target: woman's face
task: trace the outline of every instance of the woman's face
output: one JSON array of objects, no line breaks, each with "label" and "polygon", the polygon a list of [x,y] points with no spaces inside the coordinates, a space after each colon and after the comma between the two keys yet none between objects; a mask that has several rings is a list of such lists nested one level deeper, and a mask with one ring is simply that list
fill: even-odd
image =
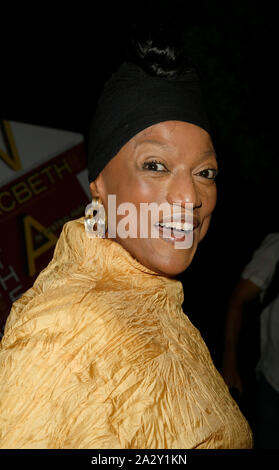
[{"label": "woman's face", "polygon": [[[106,166],[90,186],[92,196],[101,198],[108,215],[108,195],[116,195],[116,212],[120,204],[130,202],[135,209],[129,218],[129,225],[136,227],[137,238],[129,237],[125,238],[116,232],[116,240],[143,265],[155,272],[169,277],[173,277],[182,272],[189,266],[200,242],[207,232],[213,210],[216,203],[216,185],[214,179],[217,173],[217,166],[216,157],[211,139],[208,133],[198,126],[183,121],[167,121],[152,126],[139,133],[123,146],[119,152]],[[173,232],[170,227],[163,230],[155,227],[158,222],[166,223],[166,215],[171,215],[167,219],[173,222],[173,214],[187,220],[193,207],[193,231],[186,232],[189,239],[189,233],[193,240],[192,245],[188,248],[177,249],[178,241],[185,240],[173,237],[185,236],[185,232]],[[140,226],[142,222],[140,215],[140,203],[154,203],[169,208],[168,212],[161,212],[148,215],[148,239],[140,236]],[[127,221],[128,213],[116,214],[116,226],[124,217]],[[157,232],[157,237],[151,235]],[[127,225],[128,230],[132,228]]]}]

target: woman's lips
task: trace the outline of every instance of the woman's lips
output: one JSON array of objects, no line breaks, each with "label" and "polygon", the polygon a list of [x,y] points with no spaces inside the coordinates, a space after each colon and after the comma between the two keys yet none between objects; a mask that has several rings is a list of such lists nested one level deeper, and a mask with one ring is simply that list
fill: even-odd
[{"label": "woman's lips", "polygon": [[[190,230],[183,232],[174,228],[161,227],[160,225],[154,225],[154,226],[157,231],[159,235],[159,238],[161,238],[167,242],[172,242],[170,243],[179,242],[185,242],[185,248],[190,247],[192,243],[191,243],[193,239],[193,233],[196,227],[194,226],[192,230]],[[188,246],[187,241],[190,245]]]},{"label": "woman's lips", "polygon": [[193,225],[195,229],[196,228],[200,225],[200,221],[198,217],[192,213],[176,213],[165,217],[157,222],[157,224],[174,223],[178,222],[183,224],[185,223]]}]

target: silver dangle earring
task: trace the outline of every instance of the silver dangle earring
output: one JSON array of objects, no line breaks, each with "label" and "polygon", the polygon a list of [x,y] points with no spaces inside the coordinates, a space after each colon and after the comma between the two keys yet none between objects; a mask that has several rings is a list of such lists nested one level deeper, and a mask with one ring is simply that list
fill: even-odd
[{"label": "silver dangle earring", "polygon": [[101,198],[93,197],[92,202],[87,205],[85,209],[85,216],[84,221],[85,229],[86,233],[89,238],[105,238],[105,233],[107,229],[107,217],[105,211],[104,205],[102,203]]}]

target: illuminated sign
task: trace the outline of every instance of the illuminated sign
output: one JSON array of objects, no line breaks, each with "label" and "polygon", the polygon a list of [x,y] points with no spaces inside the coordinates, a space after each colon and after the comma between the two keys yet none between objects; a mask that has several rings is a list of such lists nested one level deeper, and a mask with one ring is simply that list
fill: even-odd
[{"label": "illuminated sign", "polygon": [[[48,263],[51,259],[55,245],[64,224],[68,221],[82,216],[90,197],[87,179],[86,158],[82,135],[61,131],[45,129],[29,125],[26,139],[16,134],[15,130],[20,128],[20,132],[27,128],[25,123],[24,127],[12,126],[6,121],[2,125],[2,140],[0,144],[0,165],[1,170],[0,179],[6,181],[0,188],[0,335],[13,302],[19,298],[33,283],[39,273]],[[42,141],[51,152],[50,158],[42,158],[46,153],[46,149],[39,148],[37,131],[43,137]],[[39,158],[32,154],[27,159],[27,154],[33,144],[33,149],[38,148]],[[14,178],[2,178],[4,168],[6,177],[13,174]],[[46,144],[48,131],[51,143]],[[32,135],[36,144],[29,142]],[[19,146],[20,141],[25,143],[25,147]],[[54,152],[56,136],[57,152]]]}]

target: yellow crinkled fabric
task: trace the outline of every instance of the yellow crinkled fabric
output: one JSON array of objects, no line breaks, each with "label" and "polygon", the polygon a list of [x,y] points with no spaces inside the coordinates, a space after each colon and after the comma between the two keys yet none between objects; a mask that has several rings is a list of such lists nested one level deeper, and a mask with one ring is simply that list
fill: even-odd
[{"label": "yellow crinkled fabric", "polygon": [[129,449],[252,448],[252,436],[250,428],[213,363],[208,350],[199,332],[191,323],[182,310],[183,290],[181,282],[154,273],[142,265],[113,239],[88,239],[84,230],[83,217],[64,225],[51,262],[39,275],[32,288],[13,304],[0,347],[0,448],[63,449]]}]

